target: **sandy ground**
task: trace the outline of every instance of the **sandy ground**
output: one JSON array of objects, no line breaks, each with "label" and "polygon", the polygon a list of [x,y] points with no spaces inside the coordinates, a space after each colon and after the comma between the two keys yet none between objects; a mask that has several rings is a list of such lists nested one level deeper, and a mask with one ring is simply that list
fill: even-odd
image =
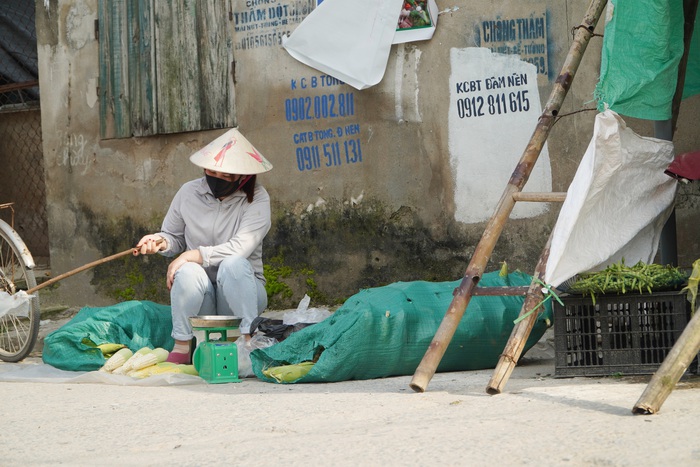
[{"label": "sandy ground", "polygon": [[[203,382],[146,386],[77,382],[39,382],[30,378],[3,382],[3,370],[42,368],[41,360],[36,355],[19,364],[0,363],[0,396],[3,401],[0,465],[206,465],[215,463],[234,465],[316,465],[320,466],[455,465],[621,466],[700,465],[700,377],[690,375],[683,378],[656,415],[633,415],[631,410],[646,387],[649,377],[605,378],[555,378],[550,332],[520,361],[502,394],[491,396],[484,392],[493,370],[435,374],[424,394],[409,389],[410,376],[325,384],[270,384],[250,377],[239,383],[211,384]],[[44,329],[61,323],[45,323]]]}]

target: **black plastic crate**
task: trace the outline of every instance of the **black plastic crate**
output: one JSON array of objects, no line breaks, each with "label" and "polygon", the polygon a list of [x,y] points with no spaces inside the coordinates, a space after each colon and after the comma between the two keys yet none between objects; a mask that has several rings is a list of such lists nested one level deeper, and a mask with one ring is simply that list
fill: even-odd
[{"label": "black plastic crate", "polygon": [[[651,374],[657,370],[683,331],[690,318],[690,306],[685,294],[674,291],[648,294],[597,295],[595,306],[590,296],[561,296],[564,306],[554,302],[555,366],[555,376],[608,376],[616,374],[632,375]],[[691,371],[697,369],[697,357],[690,366]]]}]

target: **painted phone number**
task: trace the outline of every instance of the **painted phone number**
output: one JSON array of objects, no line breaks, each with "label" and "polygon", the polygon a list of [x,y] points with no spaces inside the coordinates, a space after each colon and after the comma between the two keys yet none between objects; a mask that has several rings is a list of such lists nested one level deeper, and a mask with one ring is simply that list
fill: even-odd
[{"label": "painted phone number", "polygon": [[354,95],[351,91],[347,93],[329,94],[291,98],[285,100],[285,116],[287,121],[305,121],[319,119],[333,118],[354,116]]},{"label": "painted phone number", "polygon": [[479,117],[487,115],[499,115],[518,112],[526,112],[530,110],[530,104],[526,89],[514,92],[491,94],[484,96],[477,96],[461,98],[456,100],[458,118],[464,118]]},{"label": "painted phone number", "polygon": [[322,167],[333,167],[340,166],[344,164],[353,164],[362,162],[362,151],[360,139],[356,138],[343,141],[342,146],[340,141],[334,141],[316,145],[296,147],[296,158],[299,171],[304,171],[318,169]]}]

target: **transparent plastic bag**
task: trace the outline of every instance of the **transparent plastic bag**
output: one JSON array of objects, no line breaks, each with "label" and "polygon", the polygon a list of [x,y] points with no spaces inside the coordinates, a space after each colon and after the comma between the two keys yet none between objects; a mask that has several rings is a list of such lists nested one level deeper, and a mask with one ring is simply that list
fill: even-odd
[{"label": "transparent plastic bag", "polygon": [[309,308],[310,300],[310,296],[306,295],[300,302],[296,310],[291,312],[285,313],[283,316],[283,325],[309,324],[314,324],[322,321],[331,315],[330,311],[324,308]]},{"label": "transparent plastic bag", "polygon": [[236,341],[238,357],[238,374],[239,378],[254,377],[250,355],[252,351],[257,349],[266,348],[278,343],[277,339],[265,336],[260,334],[256,334],[248,341],[242,336],[237,339]]}]

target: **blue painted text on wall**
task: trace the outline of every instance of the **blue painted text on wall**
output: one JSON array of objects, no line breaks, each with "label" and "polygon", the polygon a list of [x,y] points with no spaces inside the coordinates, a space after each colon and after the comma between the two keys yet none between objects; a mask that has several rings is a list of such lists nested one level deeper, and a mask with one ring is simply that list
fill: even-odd
[{"label": "blue painted text on wall", "polygon": [[481,47],[489,48],[492,52],[497,53],[519,55],[521,59],[535,65],[539,75],[547,75],[549,70],[548,63],[547,36],[547,20],[546,11],[539,13],[533,13],[529,17],[509,18],[496,17],[496,19],[484,20],[478,24],[476,34],[476,43]]},{"label": "blue painted text on wall", "polygon": [[[354,91],[345,92],[336,89],[345,83],[328,75],[295,78],[290,81],[290,91],[297,92],[320,90],[320,94],[289,97],[284,102],[285,117],[288,122],[308,125],[313,124],[314,128],[296,132],[291,136],[296,147],[295,152],[297,168],[301,172],[336,167],[363,162],[363,158],[360,135],[361,129],[359,123],[338,123],[356,115]],[[324,125],[326,121],[336,124],[318,129],[318,125]]]}]

